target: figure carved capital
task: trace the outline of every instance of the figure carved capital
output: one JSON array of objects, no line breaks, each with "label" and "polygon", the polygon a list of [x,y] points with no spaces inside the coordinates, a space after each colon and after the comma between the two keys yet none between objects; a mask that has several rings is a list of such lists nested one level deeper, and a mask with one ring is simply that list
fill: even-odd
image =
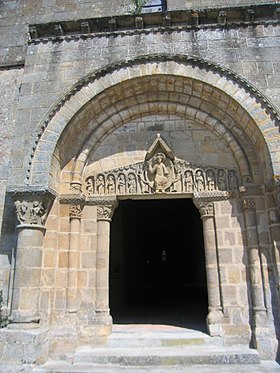
[{"label": "figure carved capital", "polygon": [[97,209],[97,220],[100,221],[111,221],[111,220],[114,210],[113,206],[98,206]]},{"label": "figure carved capital", "polygon": [[21,194],[23,195],[15,195],[14,199],[15,203],[17,218],[20,225],[27,225],[42,226],[44,225],[51,206],[52,200],[48,194],[39,194],[31,195],[25,194],[27,195]]},{"label": "figure carved capital", "polygon": [[71,204],[69,207],[69,213],[70,219],[75,219],[73,218],[80,219],[81,219],[83,207],[81,204]]}]

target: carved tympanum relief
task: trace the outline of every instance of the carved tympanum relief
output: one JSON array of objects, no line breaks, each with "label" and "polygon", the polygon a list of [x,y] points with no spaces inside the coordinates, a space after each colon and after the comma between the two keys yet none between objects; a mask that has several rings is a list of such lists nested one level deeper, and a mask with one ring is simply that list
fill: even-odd
[{"label": "carved tympanum relief", "polygon": [[238,179],[236,171],[237,170],[213,167],[199,167],[184,160],[175,158],[172,151],[158,134],[156,139],[148,151],[143,162],[136,163],[118,168],[112,170],[91,175],[87,177],[84,186],[87,196],[104,195],[119,195],[142,194],[167,193],[189,193],[209,191],[235,191],[238,187]]}]

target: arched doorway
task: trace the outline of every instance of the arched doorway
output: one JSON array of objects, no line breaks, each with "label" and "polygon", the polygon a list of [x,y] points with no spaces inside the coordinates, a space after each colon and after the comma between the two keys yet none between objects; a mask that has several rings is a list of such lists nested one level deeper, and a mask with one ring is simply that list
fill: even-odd
[{"label": "arched doorway", "polygon": [[121,201],[113,216],[111,227],[110,263],[110,304],[111,314],[115,323],[148,323],[178,325],[206,331],[206,320],[208,304],[202,226],[199,213],[191,199],[156,199],[154,200],[127,200]]}]

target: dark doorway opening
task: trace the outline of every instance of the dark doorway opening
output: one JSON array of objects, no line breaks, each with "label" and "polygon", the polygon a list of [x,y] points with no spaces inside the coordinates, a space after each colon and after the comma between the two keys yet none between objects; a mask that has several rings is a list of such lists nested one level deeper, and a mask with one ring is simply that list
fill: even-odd
[{"label": "dark doorway opening", "polygon": [[208,303],[202,226],[199,214],[191,199],[161,199],[159,200],[129,200],[121,201],[114,214],[111,225],[110,264],[110,308],[114,323],[168,324],[206,331],[206,320]]}]

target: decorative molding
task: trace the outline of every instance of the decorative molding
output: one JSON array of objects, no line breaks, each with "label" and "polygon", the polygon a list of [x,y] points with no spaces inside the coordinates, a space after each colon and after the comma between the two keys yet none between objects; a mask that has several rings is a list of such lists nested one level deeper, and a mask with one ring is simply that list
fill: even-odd
[{"label": "decorative molding", "polygon": [[236,193],[234,192],[222,191],[206,192],[208,191],[204,192],[194,192],[193,195],[194,200],[202,200],[205,202],[209,202],[222,201],[235,197]]},{"label": "decorative molding", "polygon": [[276,122],[276,126],[280,121],[280,114],[275,106],[266,96],[243,77],[240,76],[235,72],[216,63],[202,59],[196,56],[164,54],[153,54],[151,55],[140,56],[128,61],[120,61],[114,64],[108,65],[101,69],[89,75],[80,81],[65,95],[63,99],[52,108],[40,124],[38,128],[35,132],[32,149],[32,151],[27,161],[26,183],[29,183],[32,161],[39,142],[48,125],[57,112],[59,111],[68,100],[83,88],[97,79],[122,68],[128,68],[140,63],[165,62],[171,61],[182,64],[183,63],[187,65],[196,66],[219,74],[223,77],[230,79],[232,82],[237,84],[252,95],[271,116]]},{"label": "decorative molding", "polygon": [[59,202],[62,204],[82,204],[84,203],[86,199],[84,195],[80,194],[81,195],[73,194],[61,194],[59,198]]}]

